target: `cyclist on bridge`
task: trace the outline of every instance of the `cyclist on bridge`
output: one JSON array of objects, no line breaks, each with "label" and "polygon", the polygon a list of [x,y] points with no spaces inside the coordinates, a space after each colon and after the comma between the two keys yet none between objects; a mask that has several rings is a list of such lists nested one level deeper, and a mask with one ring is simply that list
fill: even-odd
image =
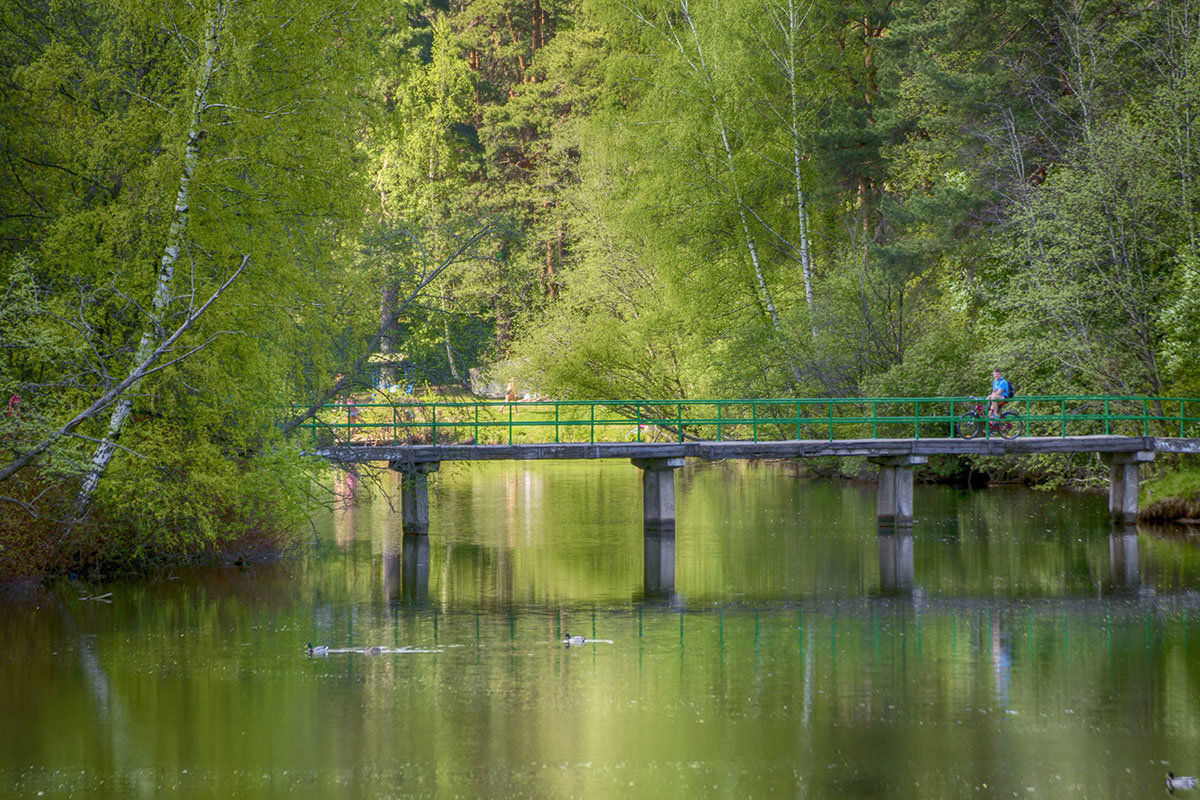
[{"label": "cyclist on bridge", "polygon": [[996,368],[992,370],[993,380],[991,393],[986,397],[990,401],[994,401],[989,404],[990,416],[994,418],[999,416],[1000,409],[1004,404],[1005,401],[1011,397],[1013,393],[1010,383],[1004,378],[1000,369]]}]

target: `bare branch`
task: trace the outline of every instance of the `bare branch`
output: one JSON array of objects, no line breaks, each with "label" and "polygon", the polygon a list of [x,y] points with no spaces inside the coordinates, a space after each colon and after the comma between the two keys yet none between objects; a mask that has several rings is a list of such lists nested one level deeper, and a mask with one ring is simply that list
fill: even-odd
[{"label": "bare branch", "polygon": [[304,411],[284,424],[282,431],[286,436],[294,431],[304,422],[314,416],[321,407],[350,384],[352,375],[359,371],[379,346],[384,337],[397,326],[404,312],[415,303],[425,288],[451,266],[459,262],[470,249],[490,235],[499,227],[496,222],[490,222],[463,240],[451,254],[433,269],[422,275],[418,283],[365,345],[362,354],[342,378],[326,390],[319,393]]},{"label": "bare branch", "polygon": [[86,409],[44,438],[36,445],[0,469],[0,483],[10,478],[55,444],[60,439],[70,434],[81,424],[109,406],[123,395],[127,389],[136,384],[143,378],[183,359],[210,343],[212,339],[192,349],[186,354],[156,367],[156,362],[165,354],[170,351],[183,334],[193,326],[196,321],[229,287],[245,268],[249,260],[248,254],[241,264],[201,307],[187,317],[175,331],[167,338],[144,360],[129,372],[126,378],[106,392]]}]

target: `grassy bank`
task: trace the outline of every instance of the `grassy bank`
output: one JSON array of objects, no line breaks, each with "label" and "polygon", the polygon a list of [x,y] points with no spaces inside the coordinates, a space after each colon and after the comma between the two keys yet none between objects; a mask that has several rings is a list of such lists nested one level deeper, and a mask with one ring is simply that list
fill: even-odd
[{"label": "grassy bank", "polygon": [[1184,520],[1200,519],[1200,467],[1189,467],[1157,476],[1142,483],[1139,499],[1139,520],[1149,522],[1173,522]]}]

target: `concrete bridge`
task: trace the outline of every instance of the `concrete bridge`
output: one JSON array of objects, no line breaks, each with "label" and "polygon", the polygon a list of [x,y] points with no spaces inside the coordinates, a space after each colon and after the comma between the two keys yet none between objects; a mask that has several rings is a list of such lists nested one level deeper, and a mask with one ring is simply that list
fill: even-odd
[{"label": "concrete bridge", "polygon": [[446,461],[592,459],[628,459],[642,474],[644,527],[647,534],[672,534],[676,517],[674,471],[685,466],[688,459],[801,459],[821,457],[865,457],[879,466],[876,518],[882,530],[911,528],[913,516],[913,468],[936,455],[983,455],[994,456],[1063,453],[1096,453],[1109,467],[1109,510],[1113,521],[1129,524],[1137,519],[1140,465],[1153,461],[1158,453],[1200,453],[1200,438],[1106,435],[969,439],[954,438],[830,439],[759,441],[603,442],[523,444],[408,444],[348,443],[314,448],[315,454],[341,464],[383,462],[401,474],[403,530],[409,534],[426,534],[429,526],[428,475]]}]

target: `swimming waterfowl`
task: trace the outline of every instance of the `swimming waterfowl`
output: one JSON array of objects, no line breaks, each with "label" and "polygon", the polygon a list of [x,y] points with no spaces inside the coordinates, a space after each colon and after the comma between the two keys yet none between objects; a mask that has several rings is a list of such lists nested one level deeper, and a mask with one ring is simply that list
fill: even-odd
[{"label": "swimming waterfowl", "polygon": [[367,646],[369,647],[364,647],[362,651],[364,654],[371,655],[381,654],[383,652],[383,648],[379,646]]},{"label": "swimming waterfowl", "polygon": [[329,651],[329,647],[323,645],[314,647],[311,642],[305,644],[309,655],[326,655]]},{"label": "swimming waterfowl", "polygon": [[569,647],[573,645],[579,646],[586,644],[586,640],[584,636],[573,636],[568,633],[564,633],[564,643]]},{"label": "swimming waterfowl", "polygon": [[1176,777],[1172,771],[1168,771],[1166,779],[1166,784],[1168,791],[1172,794],[1177,790],[1190,790],[1198,788],[1200,781],[1196,777],[1186,776],[1182,776]]}]

